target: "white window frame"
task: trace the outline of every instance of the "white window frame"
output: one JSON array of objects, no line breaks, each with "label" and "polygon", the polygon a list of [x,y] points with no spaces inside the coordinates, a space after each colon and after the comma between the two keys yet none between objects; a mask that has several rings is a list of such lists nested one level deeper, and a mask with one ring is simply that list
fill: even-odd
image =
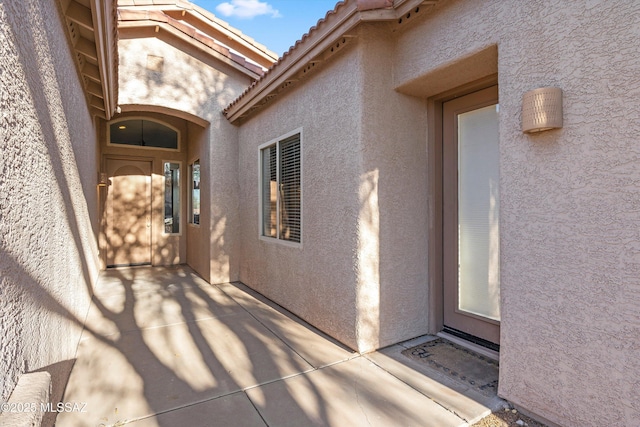
[{"label": "white window frame", "polygon": [[[303,128],[298,128],[271,140],[258,146],[258,196],[259,201],[258,212],[258,223],[259,239],[266,242],[275,243],[295,248],[302,248],[303,244],[303,213],[304,209],[303,204],[304,197],[303,192],[304,187],[303,182],[304,169],[303,160]],[[274,237],[264,235],[263,207],[264,203],[262,190],[263,180],[262,150],[271,146],[276,145],[277,161],[276,159],[277,169],[277,175],[279,178],[280,170],[280,162],[279,143],[295,135],[299,135],[300,147],[300,242],[281,239],[278,234]]]}]

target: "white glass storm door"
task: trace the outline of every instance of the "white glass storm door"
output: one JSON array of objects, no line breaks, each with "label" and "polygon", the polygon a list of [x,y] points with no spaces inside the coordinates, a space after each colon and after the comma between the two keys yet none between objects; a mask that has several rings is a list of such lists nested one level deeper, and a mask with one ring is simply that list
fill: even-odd
[{"label": "white glass storm door", "polygon": [[444,295],[444,326],[449,329],[499,345],[500,309],[500,256],[499,213],[500,209],[499,176],[498,94],[497,85],[489,88],[443,103],[443,255]]}]

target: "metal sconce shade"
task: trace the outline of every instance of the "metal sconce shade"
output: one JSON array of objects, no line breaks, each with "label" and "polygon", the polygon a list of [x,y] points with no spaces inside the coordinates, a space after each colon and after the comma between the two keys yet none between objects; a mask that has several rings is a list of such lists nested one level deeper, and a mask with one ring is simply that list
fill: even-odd
[{"label": "metal sconce shade", "polygon": [[525,133],[534,133],[557,128],[563,127],[562,92],[561,88],[550,87],[545,88],[540,88],[526,92],[523,96],[522,107],[522,131]]},{"label": "metal sconce shade", "polygon": [[106,173],[102,172],[99,173],[98,186],[101,187],[106,187],[108,184],[108,178]]}]

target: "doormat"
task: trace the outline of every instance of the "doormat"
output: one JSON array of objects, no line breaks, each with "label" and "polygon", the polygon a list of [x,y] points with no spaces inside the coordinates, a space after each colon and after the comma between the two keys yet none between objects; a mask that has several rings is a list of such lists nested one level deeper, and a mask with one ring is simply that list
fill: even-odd
[{"label": "doormat", "polygon": [[425,363],[430,367],[449,376],[461,381],[486,395],[496,395],[498,385],[498,362],[442,338],[439,338],[402,351],[403,355],[421,363]]}]

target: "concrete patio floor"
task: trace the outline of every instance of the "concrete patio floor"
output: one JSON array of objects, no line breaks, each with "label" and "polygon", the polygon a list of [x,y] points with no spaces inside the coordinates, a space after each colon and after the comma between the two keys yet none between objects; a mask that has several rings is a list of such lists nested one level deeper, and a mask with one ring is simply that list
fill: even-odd
[{"label": "concrete patio floor", "polygon": [[56,426],[63,427],[130,425],[134,427],[205,426],[467,426],[503,403],[497,396],[484,396],[401,355],[402,350],[420,343],[425,337],[364,355],[354,353],[240,283],[209,285],[185,265],[173,268],[146,267],[111,270],[103,273],[97,285],[63,401],[84,404],[84,412],[63,412],[58,414]]}]

